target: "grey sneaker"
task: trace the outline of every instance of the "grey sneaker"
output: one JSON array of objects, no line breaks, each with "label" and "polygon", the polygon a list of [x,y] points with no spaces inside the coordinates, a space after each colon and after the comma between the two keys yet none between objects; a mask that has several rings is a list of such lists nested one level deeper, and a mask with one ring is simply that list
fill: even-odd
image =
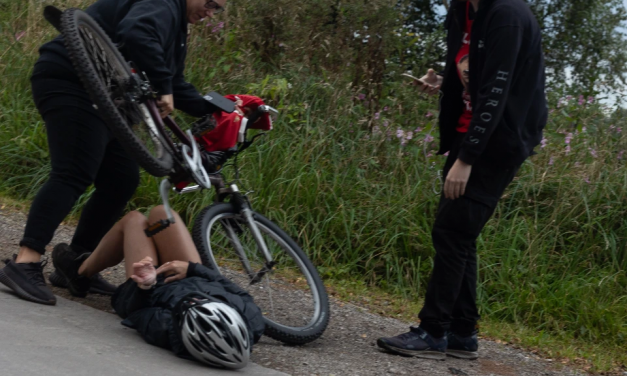
[{"label": "grey sneaker", "polygon": [[5,267],[0,270],[0,282],[13,290],[20,298],[41,304],[52,305],[56,305],[56,298],[50,289],[46,284],[43,274],[43,268],[47,261],[32,263],[15,263],[16,255],[13,255],[13,260],[5,260]]},{"label": "grey sneaker", "polygon": [[86,253],[78,255],[65,243],[60,243],[53,248],[52,257],[53,263],[58,273],[65,278],[68,284],[68,288],[73,296],[82,297],[86,296],[90,288],[90,278],[78,274],[78,271],[82,263],[89,257],[90,253]]},{"label": "grey sneaker", "polygon": [[439,338],[434,338],[424,330],[418,327],[410,327],[410,331],[394,337],[385,337],[377,339],[377,345],[381,348],[390,352],[406,356],[411,356],[429,359],[444,360],[446,356],[447,340],[446,336]]}]

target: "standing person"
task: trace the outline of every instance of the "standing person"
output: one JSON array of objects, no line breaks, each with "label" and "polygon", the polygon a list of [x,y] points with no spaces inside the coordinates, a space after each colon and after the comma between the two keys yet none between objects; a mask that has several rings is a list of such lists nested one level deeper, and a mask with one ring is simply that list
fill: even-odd
[{"label": "standing person", "polygon": [[449,152],[443,171],[445,181],[432,233],[433,244],[436,252],[433,271],[427,289],[424,306],[419,314],[420,325],[401,335],[378,339],[378,346],[391,352],[425,358],[442,359],[447,355],[470,359],[477,358],[478,343],[476,325],[480,317],[476,303],[477,262],[476,257],[476,240],[505,189],[512,180],[524,160],[533,154],[533,148],[540,143],[547,116],[544,64],[539,27],[527,4],[522,0],[453,0],[446,20],[448,53],[443,77],[430,70],[422,79],[421,90],[433,95],[441,89],[440,134],[440,154]]},{"label": "standing person", "polygon": [[[49,179],[39,191],[32,204],[18,254],[0,271],[0,281],[15,291],[19,297],[38,303],[52,305],[56,304],[56,299],[45,283],[40,260],[60,223],[90,185],[94,183],[95,191],[85,205],[70,246],[77,255],[92,252],[101,239],[121,215],[139,182],[139,168],[114,137],[92,104],[75,71],[64,46],[62,35],[41,47],[31,80],[34,101],[46,125],[52,167]],[[203,98],[192,85],[186,82],[183,74],[187,49],[188,26],[222,11],[227,0],[98,0],[85,11],[98,23],[118,46],[125,57],[146,73],[159,97],[158,103],[162,117],[167,116],[175,107],[194,116],[201,117],[217,109]],[[92,277],[92,289],[112,293],[116,289],[97,274]]]}]

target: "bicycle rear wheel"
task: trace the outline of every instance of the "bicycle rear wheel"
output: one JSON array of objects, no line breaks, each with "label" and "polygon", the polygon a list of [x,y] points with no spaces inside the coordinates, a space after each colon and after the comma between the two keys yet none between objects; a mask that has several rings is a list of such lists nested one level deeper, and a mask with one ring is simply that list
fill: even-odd
[{"label": "bicycle rear wheel", "polygon": [[137,163],[152,175],[159,177],[169,174],[173,166],[173,159],[163,133],[159,131],[155,114],[154,101],[141,99],[141,91],[128,64],[104,31],[88,14],[78,9],[65,10],[61,17],[61,27],[63,31],[64,42],[72,62],[84,86],[100,115],[116,137]]},{"label": "bicycle rear wheel", "polygon": [[327,327],[329,319],[329,303],[325,288],[315,268],[300,247],[283,231],[275,224],[260,214],[254,213],[253,217],[276,264],[258,283],[251,283],[253,278],[246,271],[243,260],[239,256],[236,250],[236,243],[240,243],[252,271],[256,273],[264,268],[266,260],[260,252],[249,228],[237,210],[229,203],[220,203],[205,208],[194,221],[193,238],[205,265],[216,270],[250,293],[263,312],[266,325],[265,335],[288,344],[304,344],[319,338]]}]

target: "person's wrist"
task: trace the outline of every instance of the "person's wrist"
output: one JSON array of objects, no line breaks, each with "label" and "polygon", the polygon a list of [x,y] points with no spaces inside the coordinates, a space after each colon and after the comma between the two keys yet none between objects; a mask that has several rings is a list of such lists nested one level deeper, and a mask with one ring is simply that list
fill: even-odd
[{"label": "person's wrist", "polygon": [[138,287],[143,290],[148,290],[155,286],[157,282],[155,280],[150,284],[138,284]]}]

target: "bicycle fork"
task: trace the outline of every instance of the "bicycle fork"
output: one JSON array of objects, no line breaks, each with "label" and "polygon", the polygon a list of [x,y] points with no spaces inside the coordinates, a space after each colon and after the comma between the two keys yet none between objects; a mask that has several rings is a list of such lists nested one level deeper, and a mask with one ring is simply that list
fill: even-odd
[{"label": "bicycle fork", "polygon": [[239,210],[246,224],[250,229],[254,240],[258,249],[262,254],[266,261],[263,267],[258,271],[253,271],[247,256],[236,232],[231,224],[223,225],[231,241],[250,279],[249,285],[257,283],[269,272],[271,272],[276,263],[273,259],[271,254],[257,224],[254,219],[253,213],[248,202],[240,192],[236,185],[232,184],[230,187],[225,189],[232,195],[232,201]]}]

